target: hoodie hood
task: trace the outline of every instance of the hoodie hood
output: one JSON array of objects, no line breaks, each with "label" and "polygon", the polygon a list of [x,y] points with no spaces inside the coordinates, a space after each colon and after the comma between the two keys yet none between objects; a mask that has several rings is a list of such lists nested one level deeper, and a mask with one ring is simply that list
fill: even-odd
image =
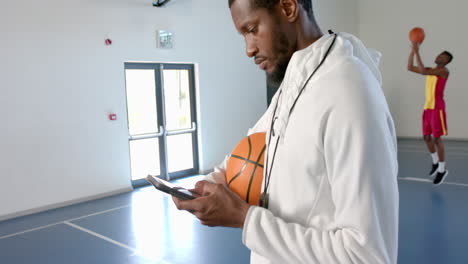
[{"label": "hoodie hood", "polygon": [[[319,39],[306,48],[295,52],[292,56],[285,74],[285,77],[271,103],[278,105],[273,128],[277,132],[282,136],[288,123],[290,112],[295,102],[309,81],[312,83],[331,70],[339,63],[347,58],[354,57],[361,61],[370,71],[381,87],[382,81],[382,77],[379,69],[379,65],[381,54],[375,50],[367,49],[359,39],[348,33],[337,33],[336,41],[331,47],[335,34],[325,34]],[[329,57],[324,62],[323,67],[317,69],[327,54],[328,49],[330,49]]]},{"label": "hoodie hood", "polygon": [[379,84],[382,85],[382,77],[379,68],[380,61],[382,54],[379,52],[373,49],[366,48],[362,41],[353,35],[348,33],[339,33],[339,36],[350,43],[344,45],[348,48],[352,49],[353,56],[359,59],[368,66],[369,70],[373,73],[374,77],[378,80]]}]

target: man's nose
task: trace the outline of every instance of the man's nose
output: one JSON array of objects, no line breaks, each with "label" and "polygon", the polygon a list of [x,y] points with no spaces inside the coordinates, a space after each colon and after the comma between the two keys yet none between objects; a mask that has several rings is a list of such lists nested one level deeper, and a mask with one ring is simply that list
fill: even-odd
[{"label": "man's nose", "polygon": [[246,38],[246,55],[251,58],[252,57],[253,57],[258,53],[258,49],[256,43],[253,41]]}]

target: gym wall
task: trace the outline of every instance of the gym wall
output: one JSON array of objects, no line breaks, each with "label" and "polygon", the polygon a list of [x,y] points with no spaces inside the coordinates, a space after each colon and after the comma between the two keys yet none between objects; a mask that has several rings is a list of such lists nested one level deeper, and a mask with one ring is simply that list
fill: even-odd
[{"label": "gym wall", "polygon": [[[131,0],[75,1],[46,0],[42,1],[5,1],[0,9],[0,27],[1,49],[0,77],[1,81],[0,112],[3,116],[3,125],[0,131],[0,220],[116,193],[131,190],[124,78],[124,62],[133,61],[197,63],[198,79],[200,167],[202,171],[209,170],[222,159],[244,135],[266,109],[265,76],[245,54],[243,38],[234,30],[226,0],[211,0],[199,1],[173,0],[161,8],[152,7],[150,0]],[[355,0],[316,1],[315,8],[319,23],[325,29],[332,28],[337,31],[357,32]],[[175,34],[175,47],[171,50],[156,49],[155,32],[159,29],[167,29]],[[109,121],[106,115],[110,112],[117,113],[117,121]],[[109,47],[104,44],[105,37],[114,41]]]},{"label": "gym wall", "polygon": [[[199,76],[198,85],[200,144],[200,168],[205,171],[215,165],[255,121],[266,108],[266,96],[263,88],[265,77],[244,54],[243,41],[233,27],[226,1],[208,0],[202,2],[173,0],[161,8],[152,7],[151,1],[139,0],[71,1],[45,0],[40,2],[8,1],[1,4],[0,15],[1,57],[0,72],[3,93],[0,97],[0,111],[3,116],[3,125],[0,131],[0,202],[0,219],[7,218],[84,199],[131,189],[124,73],[124,61],[180,62],[197,63]],[[171,50],[157,50],[155,36],[158,29],[171,30],[175,36],[175,48]],[[117,121],[108,121],[108,112],[117,113]],[[112,46],[105,46],[107,36],[113,40]]]},{"label": "gym wall", "polygon": [[446,88],[445,98],[447,106],[448,138],[468,140],[467,104],[468,100],[468,76],[465,71],[468,67],[468,54],[466,50],[468,43],[468,35],[464,33],[463,28],[468,22],[466,15],[468,8],[468,2],[456,0],[439,1],[433,0],[416,0],[412,1],[398,0],[391,1],[359,0],[359,7],[358,14],[359,18],[358,29],[360,38],[370,47],[377,49],[383,53],[381,68],[384,79],[384,90],[394,118],[399,137],[421,137],[421,119],[425,96],[425,77],[407,71],[407,61],[411,49],[408,34],[411,29],[416,26],[424,27],[426,34],[426,38],[420,49],[423,62],[426,67],[435,67],[434,61],[437,55],[444,50],[450,51],[454,56],[454,60],[448,67],[451,73]]}]

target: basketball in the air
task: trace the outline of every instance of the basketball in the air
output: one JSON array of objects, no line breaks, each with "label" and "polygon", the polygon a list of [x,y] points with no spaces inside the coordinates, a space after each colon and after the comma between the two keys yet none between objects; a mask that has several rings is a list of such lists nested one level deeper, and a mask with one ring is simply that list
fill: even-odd
[{"label": "basketball in the air", "polygon": [[252,205],[258,205],[261,193],[261,188],[263,177],[264,161],[264,157],[266,149],[266,133],[264,132],[252,134],[242,139],[233,150],[228,160],[226,168],[226,178],[229,188],[240,196],[243,200]]},{"label": "basketball in the air", "polygon": [[425,33],[423,29],[419,27],[416,27],[412,29],[409,34],[409,38],[411,42],[420,44],[424,41],[425,37]]}]

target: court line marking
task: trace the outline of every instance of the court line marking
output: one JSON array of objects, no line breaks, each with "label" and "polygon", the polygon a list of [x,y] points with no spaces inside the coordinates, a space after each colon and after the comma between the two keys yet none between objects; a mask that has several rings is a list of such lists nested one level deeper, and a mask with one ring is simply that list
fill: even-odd
[{"label": "court line marking", "polygon": [[135,255],[137,251],[137,250],[127,245],[114,240],[110,238],[100,234],[88,229],[75,224],[71,223],[67,221],[62,222],[67,225],[94,236],[104,240],[118,246],[126,249],[132,251],[133,255]]},{"label": "court line marking", "polygon": [[[109,209],[78,217],[69,219],[62,221],[42,226],[29,229],[14,233],[2,236],[0,236],[0,240],[35,231],[48,228],[56,225],[69,223],[70,221],[74,221],[85,218],[102,214],[122,209],[127,208],[131,206],[131,204],[127,204],[129,205],[126,205]],[[432,183],[432,181],[427,179],[418,178],[412,177],[398,177],[399,180],[412,181],[419,182]],[[457,186],[468,187],[468,184],[457,183],[451,182],[444,182],[441,184],[452,185]],[[136,251],[133,255],[137,255]]]},{"label": "court line marking", "polygon": [[158,261],[158,263],[165,264],[171,264],[162,258],[148,258],[143,255],[139,250],[132,247],[123,243],[117,241],[98,233],[91,230],[64,220],[63,224],[65,224],[71,227],[79,230],[106,241],[113,244],[126,249],[132,252],[133,253],[129,256],[131,257],[138,256],[151,261]]},{"label": "court line marking", "polygon": [[74,221],[85,218],[92,216],[98,215],[114,211],[126,208],[131,207],[131,204],[126,204],[128,205],[125,205],[109,209],[101,211],[86,215],[70,219],[64,221],[64,222],[67,221],[69,222]]},{"label": "court line marking", "polygon": [[[433,181],[432,180],[420,178],[410,177],[398,177],[399,180],[411,181],[420,182],[431,183],[432,185]],[[468,187],[468,184],[458,183],[452,182],[448,182],[444,181],[441,185],[451,185],[455,186]]]},{"label": "court line marking", "polygon": [[59,223],[55,223],[38,227],[26,230],[11,234],[5,235],[0,237],[0,240],[19,235],[24,234],[26,233],[35,231],[47,228],[60,224],[62,224],[61,222]]},{"label": "court line marking", "polygon": [[126,205],[109,209],[101,211],[86,215],[74,218],[68,219],[63,221],[57,222],[50,224],[33,228],[21,231],[15,233],[2,236],[0,236],[0,240],[3,239],[23,234],[43,229],[51,227],[56,225],[63,224],[66,222],[73,221],[81,219],[88,217],[102,214],[118,210],[129,207],[132,205],[128,204],[130,205]]},{"label": "court line marking", "polygon": [[[123,206],[117,207],[78,217],[69,219],[64,221],[57,222],[50,224],[30,229],[7,235],[0,237],[2,239],[11,237],[31,232],[47,228],[58,225],[63,224],[67,225],[71,227],[87,233],[94,236],[121,247],[131,251],[133,253],[129,256],[139,256],[145,258],[138,250],[131,247],[127,245],[114,240],[110,238],[93,231],[72,223],[69,221],[74,221],[88,217],[102,214],[114,211],[132,206],[130,205],[125,205]],[[154,261],[156,260],[163,263],[168,263],[164,259],[161,258],[157,259],[148,259]]]},{"label": "court line marking", "polygon": [[427,179],[418,178],[412,177],[398,177],[398,179],[410,181],[426,182],[432,182],[431,180]]}]

